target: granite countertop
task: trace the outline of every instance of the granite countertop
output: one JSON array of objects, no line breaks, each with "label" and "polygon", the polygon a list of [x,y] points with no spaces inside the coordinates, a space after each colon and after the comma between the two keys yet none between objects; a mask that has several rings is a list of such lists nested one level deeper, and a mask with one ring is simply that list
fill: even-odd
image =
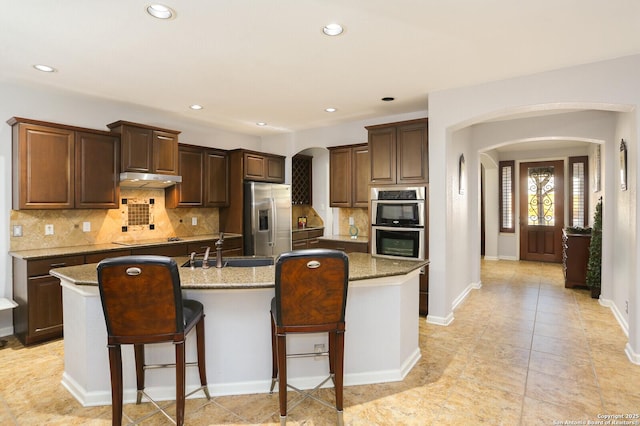
[{"label": "granite countertop", "polygon": [[[62,247],[14,251],[10,251],[9,254],[14,257],[29,260],[54,256],[60,256],[84,254],[144,247],[156,246],[186,243],[219,239],[219,234],[211,234],[209,235],[202,235],[186,237],[179,237],[179,239],[170,241],[166,238],[160,238],[152,240],[143,240],[127,242],[119,242],[78,246]],[[224,239],[240,238],[241,234],[225,233]]]},{"label": "granite countertop", "polygon": [[324,226],[307,226],[309,227],[300,228],[296,227],[292,227],[292,233],[301,232],[301,231],[320,230],[324,230]]},{"label": "granite countertop", "polygon": [[[181,282],[183,289],[245,289],[274,287],[275,279],[275,266],[263,266],[261,267],[227,267],[220,269],[213,267],[208,269],[183,267],[179,268]],[[428,264],[428,261],[400,260],[376,257],[363,253],[349,253],[349,281],[361,280],[406,274]],[[49,272],[54,276],[75,285],[84,285],[97,286],[96,264],[87,264],[53,269]],[[176,262],[180,265],[187,261],[187,257],[176,258]]]},{"label": "granite countertop", "polygon": [[365,244],[369,242],[369,240],[367,236],[359,236],[356,238],[352,238],[351,236],[347,235],[331,235],[327,236],[317,237],[321,240],[344,241],[357,243],[361,243]]}]

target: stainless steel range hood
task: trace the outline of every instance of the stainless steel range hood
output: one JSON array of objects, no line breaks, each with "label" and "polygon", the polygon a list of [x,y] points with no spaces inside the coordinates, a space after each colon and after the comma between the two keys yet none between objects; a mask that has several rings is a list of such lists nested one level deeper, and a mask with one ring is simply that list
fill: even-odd
[{"label": "stainless steel range hood", "polygon": [[120,174],[120,187],[133,188],[158,189],[166,188],[182,182],[182,177],[174,175],[155,174],[130,172],[124,172]]}]

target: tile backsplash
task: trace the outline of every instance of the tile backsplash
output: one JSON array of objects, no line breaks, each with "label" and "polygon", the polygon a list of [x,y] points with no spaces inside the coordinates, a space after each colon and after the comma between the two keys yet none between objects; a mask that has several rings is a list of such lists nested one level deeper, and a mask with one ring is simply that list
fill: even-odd
[{"label": "tile backsplash", "polygon": [[338,208],[338,214],[337,223],[338,235],[342,235],[345,236],[350,235],[350,229],[349,218],[352,217],[354,221],[354,225],[359,236],[364,237],[368,236],[369,232],[369,218],[368,209],[364,208]]},{"label": "tile backsplash", "polygon": [[[121,201],[120,208],[111,210],[95,209],[51,210],[12,210],[10,217],[10,251],[109,243],[123,241],[128,242],[161,238],[217,234],[219,230],[219,217],[217,208],[187,208],[165,209],[164,190],[121,189]],[[14,226],[22,226],[22,237],[13,237]],[[45,235],[45,225],[53,225],[53,235]],[[134,216],[128,203],[133,200],[135,214]],[[89,223],[90,230],[85,232],[85,223]],[[192,220],[195,216],[197,224],[192,226]],[[121,203],[126,200],[126,205]]]}]

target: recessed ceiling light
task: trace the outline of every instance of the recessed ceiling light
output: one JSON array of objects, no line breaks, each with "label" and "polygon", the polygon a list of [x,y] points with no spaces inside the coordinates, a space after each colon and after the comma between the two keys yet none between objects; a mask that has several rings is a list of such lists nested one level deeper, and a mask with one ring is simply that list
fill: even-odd
[{"label": "recessed ceiling light", "polygon": [[265,122],[257,122],[256,124],[259,126],[265,126],[268,124]]},{"label": "recessed ceiling light", "polygon": [[380,99],[385,102],[390,102],[395,100],[395,98],[393,97],[384,97]]},{"label": "recessed ceiling light", "polygon": [[338,24],[334,23],[327,25],[323,27],[323,33],[328,36],[337,36],[341,34],[344,30],[342,26]]},{"label": "recessed ceiling light", "polygon": [[164,5],[158,4],[153,4],[147,7],[147,13],[156,18],[161,19],[170,19],[175,16],[175,12],[170,8]]},{"label": "recessed ceiling light", "polygon": [[328,108],[326,108],[325,111],[328,112],[336,112],[337,110],[336,108],[330,107]]},{"label": "recessed ceiling light", "polygon": [[56,70],[55,68],[42,64],[37,64],[33,66],[36,69],[43,72],[49,72],[47,73],[55,72]]},{"label": "recessed ceiling light", "polygon": [[203,109],[203,106],[202,106],[198,104],[194,104],[189,107],[193,110],[199,110]]}]

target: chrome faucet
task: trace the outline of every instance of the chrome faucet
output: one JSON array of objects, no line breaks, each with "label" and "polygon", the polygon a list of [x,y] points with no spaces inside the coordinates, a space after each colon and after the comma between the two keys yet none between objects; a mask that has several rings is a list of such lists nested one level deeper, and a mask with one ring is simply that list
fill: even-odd
[{"label": "chrome faucet", "polygon": [[207,246],[205,251],[202,263],[202,268],[204,269],[208,269],[209,267],[209,260],[210,248],[211,247]]},{"label": "chrome faucet", "polygon": [[191,269],[194,269],[195,267],[195,261],[196,253],[195,251],[191,253],[190,256],[189,264]]},{"label": "chrome faucet", "polygon": [[221,231],[218,241],[217,240],[215,244],[216,248],[216,268],[221,268],[223,267],[222,256],[222,247],[224,239],[224,235]]}]

